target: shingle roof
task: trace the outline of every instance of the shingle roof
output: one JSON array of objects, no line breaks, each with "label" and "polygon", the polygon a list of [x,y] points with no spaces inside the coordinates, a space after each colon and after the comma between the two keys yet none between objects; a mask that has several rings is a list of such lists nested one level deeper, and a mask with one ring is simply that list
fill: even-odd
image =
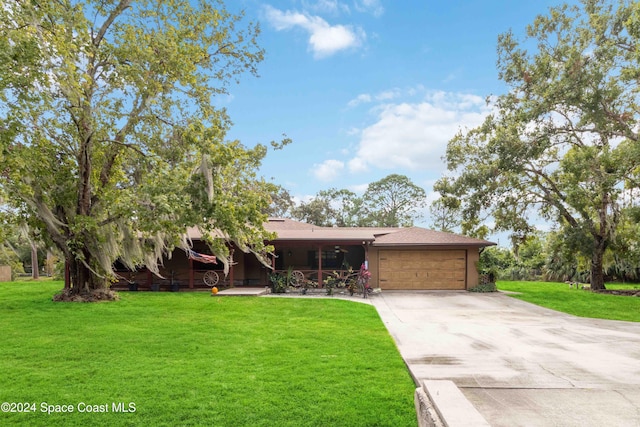
[{"label": "shingle roof", "polygon": [[495,243],[450,233],[434,231],[418,227],[403,228],[381,227],[320,227],[288,219],[270,218],[264,227],[270,231],[276,232],[277,236],[276,240],[292,240],[301,241],[305,240],[318,241],[361,241],[371,242],[375,246],[470,246],[481,247],[495,245]]},{"label": "shingle roof", "polygon": [[401,246],[418,245],[441,246],[474,246],[481,247],[494,245],[496,244],[485,240],[476,239],[456,234],[431,230],[419,227],[412,227],[408,228],[404,228],[376,237],[373,246]]},{"label": "shingle roof", "polygon": [[[480,247],[496,245],[495,243],[450,233],[436,231],[418,227],[403,228],[381,227],[321,227],[289,219],[279,218],[270,218],[265,225],[266,230],[277,233],[276,241],[320,241],[343,242],[367,242],[375,246],[467,246]],[[190,239],[198,240],[202,238],[202,234],[199,228],[191,227],[187,230],[187,234]]]}]

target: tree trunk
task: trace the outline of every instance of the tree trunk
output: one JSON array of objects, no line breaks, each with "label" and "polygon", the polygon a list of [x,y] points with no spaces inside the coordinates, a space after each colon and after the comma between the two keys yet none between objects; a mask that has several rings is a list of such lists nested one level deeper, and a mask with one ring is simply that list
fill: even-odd
[{"label": "tree trunk", "polygon": [[36,243],[32,241],[31,246],[31,257],[32,275],[32,279],[36,280],[39,279],[38,255]]},{"label": "tree trunk", "polygon": [[[72,294],[79,294],[86,291],[90,291],[98,289],[106,288],[106,282],[103,278],[96,276],[82,261],[71,258],[69,261],[70,279],[70,288]],[[85,251],[85,262],[90,265],[91,259],[91,255]]]},{"label": "tree trunk", "polygon": [[603,264],[604,254],[606,246],[604,243],[604,239],[597,239],[596,237],[595,241],[592,255],[591,266],[591,277],[590,284],[592,290],[601,290],[605,289],[604,279]]}]

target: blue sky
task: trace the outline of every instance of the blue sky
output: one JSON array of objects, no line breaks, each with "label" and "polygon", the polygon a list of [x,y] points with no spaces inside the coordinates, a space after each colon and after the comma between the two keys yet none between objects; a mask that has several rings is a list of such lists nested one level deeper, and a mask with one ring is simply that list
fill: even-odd
[{"label": "blue sky", "polygon": [[[234,2],[233,7],[244,7],[248,19],[260,22],[262,32],[259,40],[266,53],[265,61],[259,65],[259,79],[245,74],[238,86],[231,86],[229,96],[218,101],[220,105],[226,107],[234,124],[228,136],[250,146],[279,139],[284,132],[294,141],[283,150],[268,153],[261,172],[268,179],[287,188],[295,198],[303,199],[329,188],[346,188],[361,194],[368,184],[393,173],[406,175],[435,199],[431,185],[447,171],[443,159],[447,143],[458,130],[479,125],[487,111],[485,97],[505,93],[505,86],[498,80],[496,46],[498,35],[510,29],[522,37],[527,24],[561,1],[483,0],[274,0],[270,1],[243,0]],[[417,225],[430,226],[430,220],[427,215]]]}]

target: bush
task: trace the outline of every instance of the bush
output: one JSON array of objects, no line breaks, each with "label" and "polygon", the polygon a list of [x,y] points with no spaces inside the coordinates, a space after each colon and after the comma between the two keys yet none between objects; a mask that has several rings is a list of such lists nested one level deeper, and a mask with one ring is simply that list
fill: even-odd
[{"label": "bush", "polygon": [[469,292],[487,293],[492,292],[497,292],[497,288],[495,283],[484,283],[486,284],[481,284],[475,287],[468,289]]},{"label": "bush", "polygon": [[282,273],[274,273],[269,276],[269,281],[271,285],[271,289],[272,293],[277,294],[286,293],[289,286],[290,280],[289,273],[284,274]]}]

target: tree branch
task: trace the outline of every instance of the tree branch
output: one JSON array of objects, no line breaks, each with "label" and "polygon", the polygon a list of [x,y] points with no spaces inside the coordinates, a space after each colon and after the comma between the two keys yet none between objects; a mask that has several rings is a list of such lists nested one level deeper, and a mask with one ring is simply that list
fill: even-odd
[{"label": "tree branch", "polygon": [[94,46],[97,47],[99,46],[101,42],[109,28],[118,16],[126,9],[130,6],[132,0],[122,0],[114,10],[110,14],[105,22],[104,22],[97,35],[92,41]]}]

